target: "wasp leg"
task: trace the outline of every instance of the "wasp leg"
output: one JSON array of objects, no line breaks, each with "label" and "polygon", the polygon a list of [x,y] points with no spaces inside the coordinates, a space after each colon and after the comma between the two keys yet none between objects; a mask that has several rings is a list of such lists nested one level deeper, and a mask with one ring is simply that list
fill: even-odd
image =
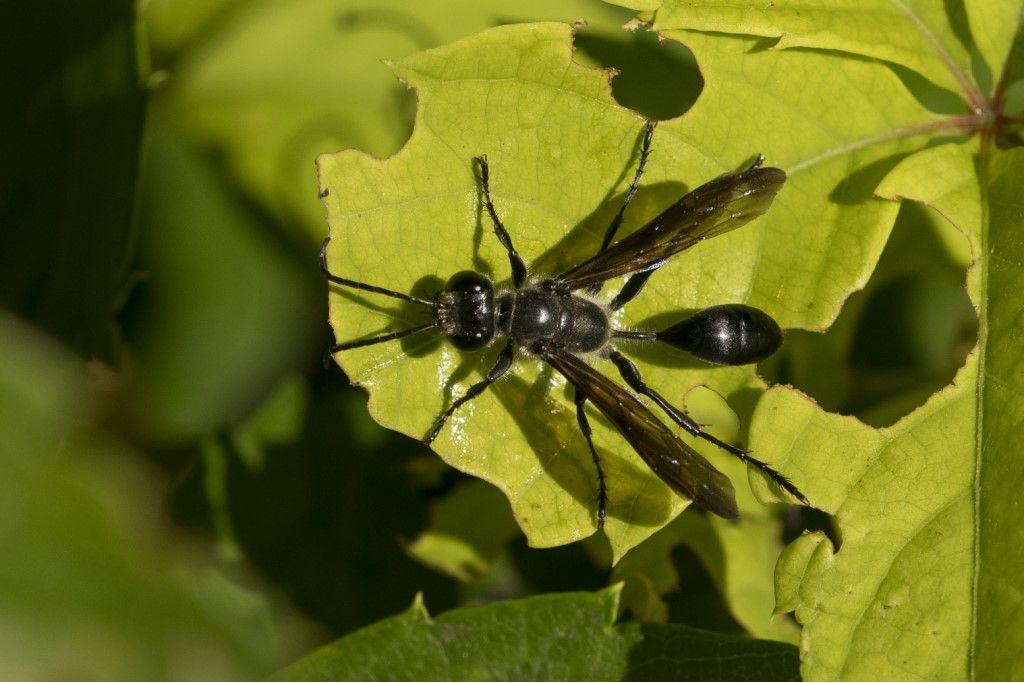
[{"label": "wasp leg", "polygon": [[[610,310],[617,310],[637,296],[649,279],[661,264],[659,264],[649,270],[632,275],[626,282],[622,289],[612,300],[609,304]],[[602,246],[601,251],[605,250],[610,242],[610,236],[616,230],[621,222],[622,213],[626,205],[624,205],[610,228],[610,232]],[[639,175],[642,171],[646,157],[647,149],[641,152],[641,165],[638,169],[638,174],[633,186],[627,196],[627,204],[635,192],[635,184],[639,179]],[[758,154],[754,160],[744,171],[751,171],[762,166],[765,160],[763,154]],[[649,146],[649,141],[645,137],[645,141]]]},{"label": "wasp leg", "polygon": [[638,295],[649,278],[653,275],[657,268],[652,269],[631,275],[625,283],[622,289],[612,300],[609,305],[610,310],[617,310],[630,301]]},{"label": "wasp leg", "polygon": [[426,323],[414,327],[363,339],[345,342],[333,344],[328,352],[329,355],[345,350],[383,343],[389,341],[402,338],[436,327],[436,323]]},{"label": "wasp leg", "polygon": [[498,216],[491,197],[489,183],[489,166],[486,155],[475,157],[480,169],[480,175],[481,187],[486,208],[494,226],[494,232],[508,253],[513,279],[514,288],[519,289],[525,283],[527,272],[525,263],[512,244],[511,237]]},{"label": "wasp leg", "polygon": [[744,462],[757,468],[789,493],[808,505],[808,500],[788,478],[767,464],[753,457],[747,452],[720,440],[702,429],[699,424],[681,410],[673,406],[662,396],[644,383],[637,366],[619,352],[612,349],[609,357],[616,365],[622,377],[634,391],[651,399],[679,426],[695,436],[701,438],[735,456]]},{"label": "wasp leg", "polygon": [[586,439],[598,477],[598,504],[597,517],[598,529],[603,529],[606,517],[607,490],[606,483],[606,477],[592,440],[592,431],[585,411],[586,395],[578,389],[574,389],[577,418],[580,429]]},{"label": "wasp leg", "polygon": [[429,446],[436,438],[447,421],[457,409],[480,394],[491,384],[506,374],[511,367],[514,354],[514,348],[511,339],[500,354],[494,365],[483,380],[472,385],[463,396],[454,401],[451,406],[438,417],[431,429],[428,436],[424,438],[423,443]]}]

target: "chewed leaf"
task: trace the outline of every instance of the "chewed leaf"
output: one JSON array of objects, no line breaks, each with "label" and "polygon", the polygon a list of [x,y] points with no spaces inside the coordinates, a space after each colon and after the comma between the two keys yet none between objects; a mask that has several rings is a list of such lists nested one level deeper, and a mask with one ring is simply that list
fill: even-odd
[{"label": "chewed leaf", "polygon": [[[406,148],[386,162],[347,152],[320,157],[319,165],[333,239],[327,263],[336,274],[431,298],[452,273],[474,268],[506,287],[510,276],[508,257],[481,214],[473,156],[488,155],[494,202],[520,253],[538,272],[543,254],[556,265],[566,265],[597,248],[600,233],[614,210],[604,206],[609,195],[623,190],[643,120],[616,105],[610,94],[607,73],[580,66],[571,61],[571,31],[565,24],[498,28],[448,47],[423,53],[395,65],[396,72],[416,89],[420,104],[415,132]],[[538,360],[520,356],[507,376],[454,415],[433,445],[451,465],[496,484],[510,500],[517,518],[535,547],[562,544],[590,535],[596,527],[597,479],[565,389]],[[439,413],[493,365],[498,347],[463,353],[430,332],[396,342],[342,352],[337,357],[351,378],[371,391],[370,410],[380,423],[421,439]],[[671,519],[688,503],[672,493],[637,458],[616,456],[627,446],[611,429],[598,422],[595,437],[611,481],[608,532],[620,554]],[[383,297],[333,290],[331,301],[332,324],[340,341],[367,337],[430,320],[430,309],[397,306]],[[593,222],[583,220],[596,209],[604,213]]]},{"label": "chewed leaf", "polygon": [[[431,299],[454,272],[473,268],[507,288],[511,274],[508,258],[482,211],[473,157],[488,155],[494,205],[534,276],[559,273],[593,254],[630,181],[643,122],[612,100],[606,73],[573,63],[571,28],[561,24],[535,24],[500,28],[395,63],[395,72],[417,92],[419,106],[414,133],[402,152],[382,162],[351,151],[323,156],[318,160],[332,238],[327,265],[338,275]],[[879,138],[894,125],[914,125],[931,117],[888,70],[879,65],[809,52],[756,50],[753,39],[687,35],[707,77],[704,94],[687,116],[659,126],[644,181],[620,234],[624,236],[701,183],[748,164],[759,151],[790,175],[766,217],[673,257],[615,322],[625,327],[678,322],[691,309],[720,303],[751,302],[787,326],[826,326],[851,290],[866,280],[887,236],[898,205],[872,197],[879,178],[920,141]],[[519,354],[509,374],[454,414],[432,446],[450,465],[497,485],[510,500],[517,520],[534,546],[558,545],[590,535],[596,527],[597,478],[564,381],[537,359]],[[493,367],[501,345],[460,353],[434,330],[378,345],[344,351],[336,356],[351,379],[370,390],[370,409],[377,422],[420,439],[440,413]],[[590,418],[608,482],[607,534],[616,558],[666,524],[688,504],[650,471],[609,424],[591,409]],[[632,349],[648,384],[677,404],[688,388],[703,383],[727,398],[762,388],[750,368],[710,368],[685,360],[677,350],[638,348]],[[365,293],[331,289],[331,320],[339,342],[367,338],[430,322],[430,309]],[[822,95],[838,87],[851,94],[843,108],[835,108]],[[614,365],[593,357],[587,361],[619,382]],[[604,290],[607,297],[620,287],[618,280]]]},{"label": "chewed leaf", "polygon": [[[902,65],[950,90],[956,90],[958,82],[950,70],[950,64],[965,73],[970,73],[971,51],[965,47],[944,4],[937,2],[894,2],[890,0],[795,0],[771,3],[739,3],[722,0],[707,0],[697,3],[680,0],[665,0],[655,9],[654,30],[682,28],[777,38],[779,48],[804,47],[847,52]],[[1008,49],[1012,32],[1004,36],[1003,50]]]},{"label": "chewed leaf", "polygon": [[[850,418],[824,414],[810,402],[787,389],[770,389],[755,416],[760,452],[777,451],[784,442],[818,485],[809,495],[825,510],[835,513],[843,542],[837,554],[821,537],[805,537],[785,553],[778,569],[784,609],[795,609],[798,620],[805,624],[805,638],[816,644],[804,661],[805,677],[871,678],[887,671],[913,672],[913,677],[933,679],[966,675],[966,644],[970,610],[973,463],[960,455],[970,451],[975,432],[962,426],[972,423],[974,400],[970,377],[978,370],[976,356],[960,371],[961,386],[951,387],[896,426],[878,432]],[[762,423],[771,423],[769,434]]]},{"label": "chewed leaf", "polygon": [[[593,254],[629,180],[643,120],[613,102],[606,73],[573,63],[570,27],[550,24],[502,28],[401,61],[394,70],[417,91],[420,107],[414,136],[400,154],[383,162],[350,152],[322,156],[319,163],[331,230],[328,265],[338,275],[431,299],[451,274],[470,267],[506,286],[511,275],[508,258],[481,212],[473,157],[487,154],[495,205],[517,248],[536,275],[555,273]],[[520,355],[509,374],[454,415],[433,445],[451,465],[496,484],[510,499],[517,519],[535,547],[561,544],[587,536],[596,528],[597,477],[564,385],[539,360]],[[351,378],[371,391],[370,409],[379,423],[422,438],[439,413],[493,365],[498,348],[460,353],[433,331],[378,345],[344,351],[337,356]],[[607,534],[617,557],[670,520],[689,503],[673,493],[632,453],[623,438],[594,413],[595,441],[609,479]],[[363,292],[335,291],[331,299],[332,321],[339,341],[366,338],[429,322],[431,310]],[[750,370],[729,369],[718,377],[731,390],[751,382]],[[642,319],[660,311],[637,301],[629,313]],[[672,159],[670,138],[654,152]],[[612,366],[596,360],[602,372],[615,374]],[[675,309],[690,303],[677,298]]]},{"label": "chewed leaf", "polygon": [[[758,406],[750,431],[757,452],[788,460],[799,480],[811,482],[807,493],[817,505],[835,516],[842,546],[834,549],[821,535],[803,537],[786,552],[776,574],[781,611],[794,610],[805,629],[805,678],[881,678],[898,675],[926,679],[968,677],[973,667],[979,678],[1019,678],[1019,649],[1017,600],[1020,536],[1018,518],[1021,402],[1019,332],[1022,249],[1019,230],[1024,214],[1018,195],[1024,173],[1024,156],[1017,149],[994,160],[990,186],[979,184],[969,146],[942,145],[908,158],[891,173],[879,190],[928,203],[960,229],[976,255],[986,240],[991,261],[980,260],[970,272],[968,292],[986,314],[987,330],[952,383],[917,410],[890,427],[876,431],[848,417],[830,415],[788,388],[772,388]],[[989,219],[979,209],[988,203]]]}]

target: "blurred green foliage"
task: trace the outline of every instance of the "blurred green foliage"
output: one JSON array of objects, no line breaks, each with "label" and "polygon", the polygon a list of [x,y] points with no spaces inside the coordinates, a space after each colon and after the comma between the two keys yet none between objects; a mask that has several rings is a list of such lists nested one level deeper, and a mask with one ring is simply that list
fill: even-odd
[{"label": "blurred green foliage", "polygon": [[[542,551],[528,549],[495,513],[496,536],[466,584],[431,569],[405,550],[428,528],[433,503],[464,494],[462,480],[416,442],[378,428],[366,415],[364,394],[349,387],[341,371],[321,364],[329,339],[325,287],[316,266],[316,248],[326,231],[313,168],[315,154],[353,146],[382,158],[399,150],[410,131],[416,99],[381,63],[502,23],[548,19],[589,21],[576,35],[577,60],[621,70],[613,85],[620,102],[656,119],[678,116],[696,100],[702,81],[685,47],[618,29],[632,13],[588,0],[509,3],[291,0],[108,0],[80,3],[48,1],[0,7],[0,80],[6,92],[0,111],[0,467],[0,536],[8,556],[0,573],[0,673],[3,678],[198,678],[261,677],[329,638],[402,611],[421,590],[432,614],[462,605],[547,591],[598,589],[610,580],[600,542]],[[791,332],[784,353],[762,369],[769,379],[793,383],[832,410],[854,414],[873,424],[890,424],[950,380],[973,342],[975,318],[962,287],[967,258],[933,215],[909,206],[901,214],[877,274],[827,334]],[[695,554],[676,553],[664,561],[714,595],[715,587]],[[695,626],[735,628],[725,608],[715,606]]]}]

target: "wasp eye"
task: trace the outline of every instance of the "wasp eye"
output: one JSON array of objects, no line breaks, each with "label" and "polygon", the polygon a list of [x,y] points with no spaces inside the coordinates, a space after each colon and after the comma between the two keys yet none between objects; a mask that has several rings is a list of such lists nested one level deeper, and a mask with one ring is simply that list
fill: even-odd
[{"label": "wasp eye", "polygon": [[489,278],[477,272],[467,270],[459,272],[452,276],[449,280],[446,287],[447,291],[457,294],[469,294],[489,292],[493,292],[493,286]]}]

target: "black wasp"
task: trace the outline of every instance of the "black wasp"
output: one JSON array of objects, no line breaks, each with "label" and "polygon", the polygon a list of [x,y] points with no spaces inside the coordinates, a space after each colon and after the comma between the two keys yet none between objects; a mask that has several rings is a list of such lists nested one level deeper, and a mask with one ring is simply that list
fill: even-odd
[{"label": "black wasp", "polygon": [[[474,384],[438,417],[423,442],[431,444],[451,415],[508,372],[517,351],[541,358],[574,386],[577,422],[590,450],[598,481],[597,525],[604,526],[608,490],[601,462],[593,443],[585,405],[588,400],[609,420],[646,463],[672,490],[725,519],[739,516],[731,482],[673,432],[634,394],[591,367],[581,356],[592,354],[611,359],[631,390],[651,400],[679,427],[721,448],[760,470],[805,504],[807,499],[788,479],[767,464],[703,431],[700,425],[645,383],[636,365],[615,348],[615,339],[666,343],[711,363],[733,365],[755,363],[768,357],[782,345],[782,330],[765,312],[742,304],[717,305],[659,331],[616,330],[608,317],[639,294],[650,276],[674,255],[706,239],[735,229],[766,212],[787,178],[782,170],[763,166],[762,155],[743,172],[726,173],[688,193],[629,236],[612,244],[626,209],[636,193],[649,153],[655,124],[649,123],[643,136],[637,168],[625,199],[609,226],[596,255],[551,278],[532,278],[495,210],[490,193],[489,167],[485,156],[478,157],[482,195],[496,235],[507,252],[511,264],[513,290],[496,290],[489,278],[473,270],[456,273],[433,301],[333,275],[326,266],[327,237],[320,251],[320,266],[331,283],[424,305],[432,311],[432,320],[409,329],[334,345],[330,353],[391,341],[437,327],[459,350],[479,349],[505,337],[506,344],[484,379]],[[592,298],[609,278],[630,275],[617,295],[607,305]]]}]

